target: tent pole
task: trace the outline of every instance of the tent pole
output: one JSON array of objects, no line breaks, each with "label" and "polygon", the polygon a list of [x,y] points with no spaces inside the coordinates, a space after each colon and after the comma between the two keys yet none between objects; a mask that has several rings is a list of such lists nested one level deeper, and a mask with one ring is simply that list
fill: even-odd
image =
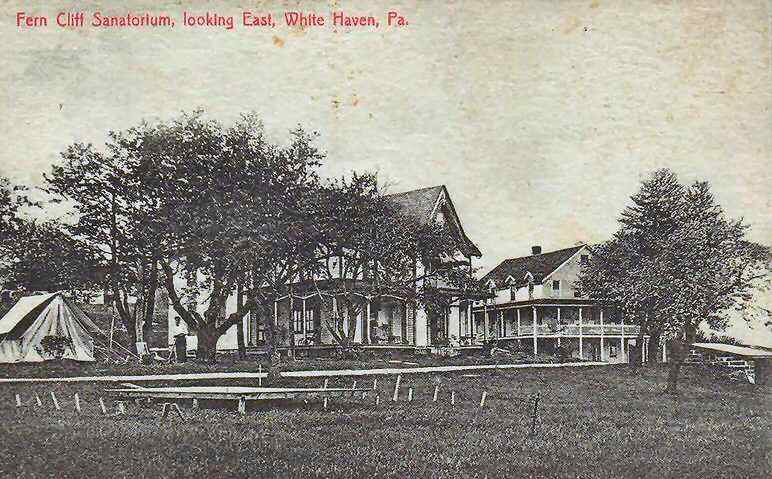
[{"label": "tent pole", "polygon": [[111,308],[111,321],[109,339],[108,349],[112,352],[113,339],[114,335],[115,319],[115,315],[116,311],[114,301]]}]

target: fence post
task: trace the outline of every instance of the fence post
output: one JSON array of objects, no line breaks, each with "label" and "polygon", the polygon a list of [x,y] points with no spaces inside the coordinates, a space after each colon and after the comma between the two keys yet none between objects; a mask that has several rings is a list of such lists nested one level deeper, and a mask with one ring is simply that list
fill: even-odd
[{"label": "fence post", "polygon": [[19,394],[15,394],[15,400],[17,409],[18,407],[22,407],[22,403]]},{"label": "fence post", "polygon": [[532,421],[530,435],[532,438],[535,434],[536,423],[537,419],[538,407],[540,397],[540,393],[538,391],[534,399],[534,403],[532,415]]},{"label": "fence post", "polygon": [[455,391],[452,391],[451,394],[451,405],[454,405],[455,403]]},{"label": "fence post", "polygon": [[50,394],[56,410],[60,410],[60,407],[54,391],[51,391]]},{"label": "fence post", "polygon": [[75,408],[78,413],[82,412],[81,411],[80,399],[78,393],[75,393],[74,397],[75,403]]},{"label": "fence post", "polygon": [[438,383],[437,385],[435,385],[433,397],[433,402],[437,402],[438,399],[439,385]]},{"label": "fence post", "polygon": [[35,399],[37,406],[42,407],[43,404],[42,403],[41,399],[37,393],[35,393]]},{"label": "fence post", "polygon": [[398,400],[400,384],[401,382],[401,374],[398,374],[394,389],[392,401],[395,402]]},{"label": "fence post", "polygon": [[413,398],[413,389],[411,386],[408,391],[408,402],[412,402]]},{"label": "fence post", "polygon": [[102,397],[100,397],[99,400],[100,407],[103,415],[107,415],[107,410],[104,402]]},{"label": "fence post", "polygon": [[485,404],[485,401],[487,396],[487,392],[485,391],[483,391],[481,398],[480,404],[480,408],[483,408]]}]

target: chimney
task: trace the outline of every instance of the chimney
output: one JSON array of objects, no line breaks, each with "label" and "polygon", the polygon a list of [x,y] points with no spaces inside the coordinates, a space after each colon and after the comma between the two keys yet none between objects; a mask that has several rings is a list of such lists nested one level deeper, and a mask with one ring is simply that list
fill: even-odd
[{"label": "chimney", "polygon": [[539,245],[535,245],[533,246],[532,247],[532,255],[538,255],[542,253],[542,247]]}]

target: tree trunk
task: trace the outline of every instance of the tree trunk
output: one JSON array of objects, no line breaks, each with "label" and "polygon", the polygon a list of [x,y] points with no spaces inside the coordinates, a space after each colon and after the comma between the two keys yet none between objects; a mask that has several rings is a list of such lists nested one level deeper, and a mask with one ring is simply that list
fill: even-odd
[{"label": "tree trunk", "polygon": [[642,329],[636,338],[636,344],[634,348],[630,348],[628,344],[628,362],[630,366],[636,374],[638,373],[642,364],[642,357],[643,345],[644,333]]},{"label": "tree trunk", "polygon": [[288,335],[288,358],[294,358],[295,346],[295,340],[294,317],[295,312],[294,307],[294,299],[290,292],[288,300],[288,329],[287,327]]},{"label": "tree trunk", "polygon": [[214,325],[206,324],[201,327],[196,331],[197,341],[197,360],[212,363],[216,362],[216,345],[220,335]]},{"label": "tree trunk", "polygon": [[669,360],[670,365],[665,392],[673,395],[677,394],[678,381],[682,364],[684,359],[685,343],[679,338],[675,338],[671,343],[671,352]]},{"label": "tree trunk", "polygon": [[659,344],[660,334],[658,333],[651,333],[649,339],[646,364],[657,364],[657,348]]},{"label": "tree trunk", "polygon": [[127,349],[134,352],[138,354],[136,347],[137,338],[136,331],[135,321],[132,317],[127,320],[123,321],[126,328],[127,336],[127,343],[128,341]]},{"label": "tree trunk", "polygon": [[[244,333],[243,319],[236,323],[237,329],[237,336],[238,358],[242,360],[246,359],[246,349]],[[243,289],[240,283],[237,290],[237,303],[239,309],[244,305],[244,300]]]}]

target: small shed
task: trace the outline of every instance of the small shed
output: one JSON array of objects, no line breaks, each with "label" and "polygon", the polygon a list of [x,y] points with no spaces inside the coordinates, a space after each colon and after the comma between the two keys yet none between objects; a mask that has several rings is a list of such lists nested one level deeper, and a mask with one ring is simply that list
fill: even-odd
[{"label": "small shed", "polygon": [[752,366],[754,373],[756,384],[765,384],[767,383],[772,357],[772,352],[764,349],[720,343],[693,343],[692,347],[719,363],[724,363],[730,367],[734,363],[743,361]]}]

